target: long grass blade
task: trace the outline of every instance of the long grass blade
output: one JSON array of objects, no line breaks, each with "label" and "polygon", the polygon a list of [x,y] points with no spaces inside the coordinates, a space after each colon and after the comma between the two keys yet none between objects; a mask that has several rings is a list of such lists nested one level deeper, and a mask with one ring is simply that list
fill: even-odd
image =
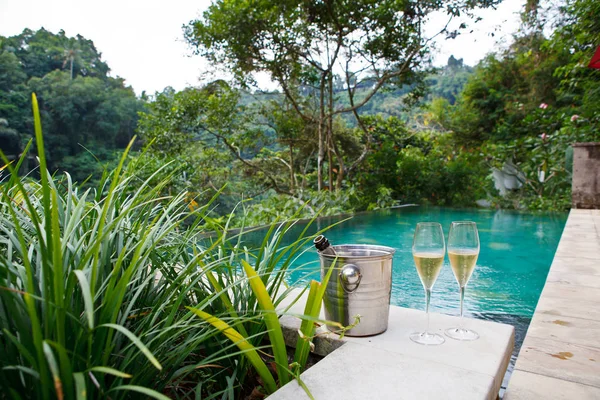
[{"label": "long grass blade", "polygon": [[87,400],[87,389],[85,379],[83,373],[74,373],[73,376],[75,384],[76,394],[76,400]]},{"label": "long grass blade", "polygon": [[200,310],[189,307],[186,307],[192,312],[214,327],[221,332],[239,348],[254,367],[256,371],[262,379],[266,389],[269,394],[274,392],[277,388],[275,381],[271,373],[259,355],[255,347],[251,344],[238,332],[222,320],[212,315]]},{"label": "long grass blade", "polygon": [[[227,293],[222,287],[214,276],[212,271],[206,271],[205,275],[214,289],[216,293],[220,293],[219,297],[225,307],[233,318],[240,319],[227,294]],[[238,328],[240,332],[244,337],[248,337],[248,334],[241,323]]]},{"label": "long grass blade", "polygon": [[[312,340],[314,332],[314,322],[304,318],[301,323],[300,332],[297,342],[294,358],[294,362],[298,363],[300,372],[303,371],[307,360],[310,349],[309,341]],[[313,307],[319,286],[320,286],[319,282],[311,279],[310,288],[304,311],[304,314],[313,317],[318,317],[313,315],[312,316]]]},{"label": "long grass blade", "polygon": [[[23,257],[23,262],[26,273],[26,279],[25,284],[27,292],[23,295],[27,310],[28,315],[30,319],[34,346],[37,354],[37,365],[39,369],[41,385],[46,388],[48,387],[48,379],[45,352],[45,347],[43,341],[42,331],[40,321],[34,301],[35,290],[34,283],[34,274],[33,267],[30,262],[28,257]],[[20,245],[24,253],[27,246],[24,234],[15,211],[11,203],[8,203],[8,207],[18,239]],[[44,400],[50,397],[47,389],[43,394]]]},{"label": "long grass blade", "polygon": [[122,378],[132,378],[132,375],[120,371],[113,368],[101,366],[97,366],[89,369],[85,372],[93,371],[91,372],[98,372],[111,375]]},{"label": "long grass blade", "polygon": [[146,357],[158,370],[162,370],[162,366],[154,356],[149,350],[142,342],[139,338],[126,328],[120,325],[110,323],[106,324],[98,325],[98,328],[111,328],[118,331],[130,339],[130,340]]},{"label": "long grass blade", "polygon": [[48,343],[44,342],[43,345],[44,353],[46,357],[49,367],[53,377],[56,395],[59,400],[63,400],[64,396],[62,382],[60,378],[60,371],[52,350]]},{"label": "long grass blade", "polygon": [[256,272],[245,260],[241,260],[242,265],[247,276],[251,287],[256,297],[262,312],[268,331],[269,339],[270,339],[280,382],[282,386],[288,383],[290,379],[288,364],[287,351],[280,322],[274,306],[267,290],[263,282]]},{"label": "long grass blade", "polygon": [[124,390],[140,393],[146,396],[148,396],[158,400],[171,400],[170,398],[154,390],[145,387],[134,385],[123,385],[110,389],[107,393],[115,391]]},{"label": "long grass blade", "polygon": [[[312,280],[307,303],[305,307],[305,316],[310,318],[303,318],[300,330],[305,337],[299,337],[296,348],[295,359],[294,361],[300,365],[300,370],[304,370],[310,349],[310,345],[306,339],[304,338],[313,338],[315,327],[314,319],[319,317],[323,299],[329,281],[334,270],[338,259],[336,257],[320,284]],[[311,292],[315,292],[311,297]]]},{"label": "long grass blade", "polygon": [[7,371],[11,370],[15,370],[23,372],[28,374],[37,380],[39,379],[39,373],[36,371],[34,369],[18,365],[14,366],[6,366],[1,369]]},{"label": "long grass blade", "polygon": [[79,282],[84,302],[86,318],[88,323],[88,328],[93,331],[94,328],[94,313],[93,302],[90,290],[89,284],[86,277],[84,272],[80,270],[73,271],[77,278]]}]

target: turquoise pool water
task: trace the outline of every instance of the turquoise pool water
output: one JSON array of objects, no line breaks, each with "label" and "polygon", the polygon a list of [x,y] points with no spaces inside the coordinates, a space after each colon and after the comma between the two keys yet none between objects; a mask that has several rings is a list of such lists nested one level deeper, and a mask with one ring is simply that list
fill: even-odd
[{"label": "turquoise pool water", "polygon": [[[451,221],[464,220],[476,221],[479,229],[481,248],[477,266],[467,287],[465,297],[466,315],[512,323],[514,325],[522,325],[518,320],[523,318],[527,325],[536,305],[547,275],[567,217],[567,213],[549,214],[534,214],[512,211],[410,207],[358,214],[351,219],[332,228],[325,234],[332,244],[356,243],[385,245],[396,249],[393,264],[392,304],[417,309],[424,309],[424,294],[411,254],[412,239],[417,221],[436,221],[442,224],[446,238]],[[433,290],[431,305],[433,311],[457,315],[459,311],[459,295],[458,288],[446,256],[445,264]],[[312,278],[319,279],[319,264],[316,250],[310,249],[294,265],[303,267],[291,273],[290,279],[292,283]],[[310,230],[311,234],[344,218],[325,218],[314,223]]]},{"label": "turquoise pool water", "polygon": [[[501,391],[505,389],[543,287],[567,218],[567,213],[530,214],[518,211],[412,207],[359,214],[327,231],[326,235],[332,244],[377,244],[396,248],[393,264],[391,304],[411,308],[425,310],[424,292],[415,268],[411,253],[412,241],[417,222],[433,221],[442,223],[446,240],[451,221],[466,220],[475,221],[478,226],[481,245],[479,259],[465,293],[465,315],[510,324],[515,327],[515,345]],[[433,289],[431,304],[432,311],[459,316],[459,290],[446,257],[442,271]],[[293,263],[289,279],[291,284],[314,279],[320,280],[320,266],[316,250],[311,247]],[[347,218],[334,217],[317,220],[308,230],[310,234]],[[298,224],[286,236],[286,240],[295,240],[307,224]],[[264,232],[259,232],[245,236],[251,242],[261,242]]]}]

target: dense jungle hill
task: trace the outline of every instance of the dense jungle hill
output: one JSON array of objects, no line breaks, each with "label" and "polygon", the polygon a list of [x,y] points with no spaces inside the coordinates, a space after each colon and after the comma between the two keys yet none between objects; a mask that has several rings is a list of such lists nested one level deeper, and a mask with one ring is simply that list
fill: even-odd
[{"label": "dense jungle hill", "polygon": [[[113,165],[117,157],[116,151],[124,148],[136,133],[139,112],[145,110],[145,104],[152,101],[153,96],[143,93],[139,97],[125,82],[126,77],[111,77],[109,65],[102,60],[102,55],[91,40],[81,36],[67,37],[63,30],[55,34],[42,28],[37,31],[25,29],[21,34],[9,37],[0,37],[0,149],[12,160],[18,155],[32,136],[33,128],[30,94],[36,91],[40,104],[48,152],[49,167],[53,170],[69,172],[80,183],[91,176],[96,178],[106,166]],[[452,105],[473,69],[452,57],[447,68],[441,69],[427,78],[428,92],[425,98],[445,97]],[[382,90],[362,109],[360,113],[402,117],[407,121],[418,113],[413,109],[407,110],[402,103],[402,99],[408,92],[407,88]],[[241,89],[240,104],[264,103],[282,95],[278,93],[266,93]],[[337,90],[342,98],[345,90],[340,82]],[[173,90],[167,87],[164,92],[168,93]],[[349,118],[347,123],[354,124],[353,120]],[[366,91],[367,87],[358,89]]]},{"label": "dense jungle hill", "polygon": [[[79,184],[93,188],[106,170],[111,170],[132,138],[137,138],[126,161],[135,160],[139,166],[131,185],[169,181],[160,194],[186,193],[185,200],[192,209],[211,203],[214,218],[225,218],[232,210],[249,216],[246,224],[268,223],[280,218],[301,217],[376,209],[409,203],[464,207],[478,205],[536,210],[566,210],[570,205],[573,142],[600,140],[600,71],[586,67],[599,44],[598,1],[579,0],[560,6],[561,14],[549,31],[541,14],[524,14],[524,25],[509,46],[484,58],[473,68],[452,56],[442,68],[430,69],[425,61],[413,63],[398,79],[383,80],[376,74],[361,77],[348,70],[344,79],[333,71],[292,59],[279,67],[293,72],[278,91],[264,92],[251,85],[241,53],[235,81],[216,80],[178,91],[168,87],[158,93],[137,95],[123,77],[114,77],[92,40],[81,36],[69,37],[62,31],[28,30],[12,37],[0,37],[0,148],[10,161],[19,157],[32,135],[31,93],[35,91],[39,100],[49,170],[61,174],[66,171]],[[229,26],[216,25],[209,30],[210,19],[190,22],[187,39],[202,55],[219,60],[216,50],[201,47],[215,38],[207,36]],[[20,173],[37,177],[35,153],[30,153]],[[517,181],[508,189],[498,186],[498,175],[511,174]],[[235,30],[227,33],[232,46],[239,41]],[[392,70],[378,72],[395,76]],[[226,42],[215,49],[227,49]]]}]

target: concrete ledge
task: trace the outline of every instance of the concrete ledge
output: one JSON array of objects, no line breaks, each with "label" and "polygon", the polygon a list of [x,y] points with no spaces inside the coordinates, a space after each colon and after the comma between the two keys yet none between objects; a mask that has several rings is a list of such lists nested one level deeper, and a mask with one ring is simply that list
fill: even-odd
[{"label": "concrete ledge", "polygon": [[[391,306],[388,330],[382,334],[370,337],[346,337],[342,339],[320,326],[315,342],[315,353],[327,356],[300,376],[316,399],[496,399],[514,347],[514,328],[509,325],[465,318],[466,326],[480,333],[480,339],[472,342],[460,342],[448,338],[442,346],[424,346],[411,342],[408,335],[417,330],[424,330],[426,323],[426,317],[423,311]],[[307,395],[297,382],[293,381],[269,397],[269,399],[308,399]],[[458,325],[459,318],[441,314],[431,313],[431,330],[443,334],[444,329]],[[281,318],[287,344],[295,346],[300,321],[295,317],[288,315]],[[300,314],[306,298],[301,298],[287,313]]]}]

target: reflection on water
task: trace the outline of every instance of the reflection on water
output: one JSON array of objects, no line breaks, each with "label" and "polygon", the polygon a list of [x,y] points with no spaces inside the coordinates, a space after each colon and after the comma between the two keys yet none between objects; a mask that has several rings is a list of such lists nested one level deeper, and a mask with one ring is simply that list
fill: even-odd
[{"label": "reflection on water", "polygon": [[509,243],[505,243],[493,242],[488,244],[488,247],[494,250],[510,250],[511,248],[511,247]]}]

